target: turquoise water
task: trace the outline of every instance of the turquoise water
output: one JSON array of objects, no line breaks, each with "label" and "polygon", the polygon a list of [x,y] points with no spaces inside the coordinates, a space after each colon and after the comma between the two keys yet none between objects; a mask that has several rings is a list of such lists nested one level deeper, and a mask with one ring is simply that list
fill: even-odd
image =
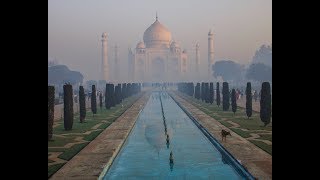
[{"label": "turquoise water", "polygon": [[[246,179],[240,176],[235,169],[224,161],[221,154],[203,134],[199,129],[167,93],[161,92],[153,92],[150,97],[146,105],[140,114],[128,138],[111,166],[105,175],[103,179]],[[160,100],[160,94],[162,100],[165,122],[163,119]],[[169,143],[166,142],[165,124],[169,138]],[[173,163],[170,163],[170,152],[172,152],[173,158]]]}]

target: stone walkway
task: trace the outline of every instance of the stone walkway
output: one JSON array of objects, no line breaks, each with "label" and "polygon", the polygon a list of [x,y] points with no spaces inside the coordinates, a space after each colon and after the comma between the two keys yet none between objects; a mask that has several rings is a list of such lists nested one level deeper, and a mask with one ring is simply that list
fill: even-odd
[{"label": "stone walkway", "polygon": [[221,142],[221,130],[224,129],[230,131],[232,131],[226,127],[221,124],[216,120],[208,115],[174,93],[170,92],[171,95],[182,105],[197,119],[199,123],[207,129],[219,142],[222,145],[237,159],[241,161],[241,162],[248,170],[251,174],[259,179],[272,179],[272,156],[267,153],[250,142],[244,138],[235,133],[232,134],[232,136],[228,136],[227,142]]},{"label": "stone walkway", "polygon": [[[259,100],[255,101],[253,98],[252,103],[252,110],[258,112],[260,112],[260,102]],[[237,106],[241,106],[240,107],[246,108],[246,95],[245,95],[240,98],[242,99],[237,100]]]},{"label": "stone walkway", "polygon": [[142,110],[150,95],[150,92],[147,92],[128,109],[116,120],[98,136],[76,155],[54,174],[50,179],[97,179],[105,168],[106,170],[110,165],[125,141],[133,126],[134,125],[140,111]]}]

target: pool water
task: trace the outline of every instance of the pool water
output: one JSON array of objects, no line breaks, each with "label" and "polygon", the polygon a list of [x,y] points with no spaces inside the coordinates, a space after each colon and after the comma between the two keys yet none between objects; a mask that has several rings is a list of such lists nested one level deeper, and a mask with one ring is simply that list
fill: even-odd
[{"label": "pool water", "polygon": [[[221,154],[180,107],[175,102],[166,92],[152,92],[152,93],[145,107],[140,113],[136,123],[126,141],[103,178],[104,179],[247,179],[241,175],[228,163],[223,159]],[[163,120],[161,101],[162,101],[165,120]],[[173,163],[170,163],[170,154],[172,151]],[[169,136],[168,143],[166,139],[167,135]]]}]

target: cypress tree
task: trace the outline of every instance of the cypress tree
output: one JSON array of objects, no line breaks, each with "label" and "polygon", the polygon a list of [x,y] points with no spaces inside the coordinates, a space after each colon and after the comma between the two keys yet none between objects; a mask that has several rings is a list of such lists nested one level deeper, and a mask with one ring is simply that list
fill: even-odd
[{"label": "cypress tree", "polygon": [[237,109],[236,94],[236,93],[235,89],[232,89],[231,97],[231,101],[232,105],[231,103],[232,107],[232,111],[234,112],[234,115]]},{"label": "cypress tree", "polygon": [[247,82],[246,93],[246,114],[248,118],[252,116],[252,102],[251,83],[249,82]]},{"label": "cypress tree", "polygon": [[86,115],[86,106],[85,97],[84,90],[83,86],[79,86],[79,96],[80,112],[80,123],[83,123],[85,119]]},{"label": "cypress tree", "polygon": [[[121,84],[118,84],[119,88],[119,103],[121,103],[123,98],[122,97],[122,88]],[[139,86],[139,90],[140,92],[140,87],[142,86]]]},{"label": "cypress tree", "polygon": [[105,97],[105,105],[106,109],[110,109],[111,107],[111,91],[110,93],[111,89],[111,84],[106,84]]},{"label": "cypress tree", "polygon": [[261,90],[260,107],[260,118],[263,123],[264,123],[264,127],[268,125],[270,123],[271,117],[271,93],[270,86],[269,82],[264,82],[263,81]]},{"label": "cypress tree", "polygon": [[195,98],[199,100],[200,98],[200,83],[197,83],[195,90]]},{"label": "cypress tree", "polygon": [[223,96],[223,111],[227,111],[229,110],[230,102],[230,94],[228,84],[227,82],[223,82],[222,92]]},{"label": "cypress tree", "polygon": [[210,82],[210,86],[209,95],[209,101],[211,105],[213,102],[214,91],[213,88],[213,82]]},{"label": "cypress tree", "polygon": [[204,82],[202,82],[201,85],[201,100],[204,101]]},{"label": "cypress tree", "polygon": [[218,108],[220,105],[220,100],[221,102],[220,93],[219,82],[217,82],[216,96],[216,101]]},{"label": "cypress tree", "polygon": [[115,101],[115,95],[114,84],[111,84],[110,91],[110,97],[111,107],[113,107],[117,104],[115,104],[116,99]]},{"label": "cypress tree", "polygon": [[95,85],[92,85],[92,89],[91,100],[91,109],[93,114],[96,114],[97,113],[97,109],[96,94],[96,89]]},{"label": "cypress tree", "polygon": [[70,84],[66,84],[63,86],[64,94],[64,126],[65,130],[72,130],[74,116],[73,111],[73,96],[72,85]]},{"label": "cypress tree", "polygon": [[55,90],[54,86],[48,86],[48,140],[51,140],[52,139],[53,131],[54,112],[54,102]]},{"label": "cypress tree", "polygon": [[126,85],[127,87],[126,83],[123,83],[122,86],[122,93],[121,91],[122,95],[122,99],[125,99],[126,97]]},{"label": "cypress tree", "polygon": [[102,109],[103,105],[103,100],[102,93],[99,94],[100,105],[100,109]]},{"label": "cypress tree", "polygon": [[211,102],[209,100],[209,92],[210,94],[209,89],[209,83],[205,83],[205,102],[207,103]]}]

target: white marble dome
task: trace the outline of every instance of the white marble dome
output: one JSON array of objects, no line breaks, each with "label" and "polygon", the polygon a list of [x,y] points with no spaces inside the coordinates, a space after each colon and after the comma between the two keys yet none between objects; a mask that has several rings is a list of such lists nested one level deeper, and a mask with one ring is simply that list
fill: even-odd
[{"label": "white marble dome", "polygon": [[143,39],[145,44],[147,48],[169,48],[171,39],[171,32],[157,20],[149,27],[148,27],[144,33]]}]

